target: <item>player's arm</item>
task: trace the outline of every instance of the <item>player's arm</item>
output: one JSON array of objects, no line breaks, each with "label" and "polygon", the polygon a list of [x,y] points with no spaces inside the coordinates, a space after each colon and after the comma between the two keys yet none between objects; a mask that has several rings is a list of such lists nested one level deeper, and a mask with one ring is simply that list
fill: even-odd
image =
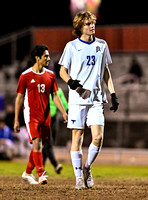
[{"label": "player's arm", "polygon": [[55,104],[62,114],[63,116],[65,124],[66,123],[68,119],[68,116],[64,108],[59,96],[58,96],[57,92],[53,92],[53,100],[54,104]]},{"label": "player's arm", "polygon": [[81,81],[79,80],[74,80],[70,77],[69,76],[67,72],[67,68],[66,68],[63,66],[61,66],[60,71],[60,77],[69,85],[72,90],[74,90],[79,87],[83,87],[79,82]]},{"label": "player's arm", "polygon": [[15,105],[15,113],[14,126],[14,130],[17,134],[20,130],[19,115],[19,114],[24,101],[24,95],[20,93],[18,93],[16,98]]},{"label": "player's arm", "polygon": [[108,67],[108,66],[105,67],[104,76],[104,80],[106,84],[111,95],[112,108],[111,106],[110,110],[113,110],[115,112],[118,108],[119,105],[117,96],[116,95],[112,79],[110,71]]},{"label": "player's arm", "polygon": [[110,94],[115,93],[115,91],[112,79],[110,71],[108,66],[105,67],[104,76],[104,80],[107,86],[110,93]]},{"label": "player's arm", "polygon": [[67,83],[70,78],[67,72],[68,71],[67,68],[66,68],[63,66],[61,66],[60,71],[60,77]]}]

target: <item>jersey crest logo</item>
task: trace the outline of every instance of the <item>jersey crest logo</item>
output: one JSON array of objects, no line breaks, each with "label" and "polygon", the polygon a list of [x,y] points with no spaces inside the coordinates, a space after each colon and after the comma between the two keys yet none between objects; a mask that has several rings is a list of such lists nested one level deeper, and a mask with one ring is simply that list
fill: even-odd
[{"label": "jersey crest logo", "polygon": [[96,48],[96,52],[101,51],[100,47],[98,45]]},{"label": "jersey crest logo", "polygon": [[35,80],[33,79],[32,78],[31,83],[35,83]]}]

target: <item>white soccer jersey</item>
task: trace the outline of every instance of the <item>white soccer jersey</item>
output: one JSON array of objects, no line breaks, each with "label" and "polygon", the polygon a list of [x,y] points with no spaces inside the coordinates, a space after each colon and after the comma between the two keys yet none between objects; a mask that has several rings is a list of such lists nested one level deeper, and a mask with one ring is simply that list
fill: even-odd
[{"label": "white soccer jersey", "polygon": [[104,73],[105,66],[112,63],[111,57],[110,54],[107,43],[104,40],[100,39],[94,37],[94,40],[90,43],[83,41],[79,38],[76,39],[72,41],[68,42],[60,59],[59,64],[63,66],[68,69],[68,75],[73,79],[80,80],[80,84],[84,86],[82,87],[86,90],[87,95],[84,95],[86,91],[73,90],[70,89],[69,94],[69,104],[80,104],[82,105],[93,104],[94,101],[102,101],[102,92],[101,85]]}]

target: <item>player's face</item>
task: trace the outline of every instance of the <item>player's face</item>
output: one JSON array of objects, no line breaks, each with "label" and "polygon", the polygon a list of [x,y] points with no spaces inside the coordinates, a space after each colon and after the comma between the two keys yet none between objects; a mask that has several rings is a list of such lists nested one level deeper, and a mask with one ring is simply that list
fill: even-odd
[{"label": "player's face", "polygon": [[84,22],[84,24],[82,28],[82,35],[94,35],[95,33],[95,22],[91,20],[86,19]]},{"label": "player's face", "polygon": [[45,50],[43,54],[40,59],[40,64],[42,67],[47,66],[48,66],[48,64],[50,60],[50,58],[48,50]]}]

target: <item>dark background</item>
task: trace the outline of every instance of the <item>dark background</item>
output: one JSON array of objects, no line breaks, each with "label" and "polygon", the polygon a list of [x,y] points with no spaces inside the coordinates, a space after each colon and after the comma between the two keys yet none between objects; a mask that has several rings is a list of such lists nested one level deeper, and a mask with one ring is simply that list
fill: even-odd
[{"label": "dark background", "polygon": [[[70,4],[70,0],[55,0],[53,1],[49,0],[47,1],[33,1],[5,2],[1,3],[0,14],[0,36],[21,29],[31,26],[72,26],[72,20],[69,6]],[[139,24],[148,23],[147,2],[145,1],[123,0],[125,1],[117,0],[102,0],[102,2],[99,10],[100,14],[100,17],[97,23],[101,25],[118,24]]]}]

